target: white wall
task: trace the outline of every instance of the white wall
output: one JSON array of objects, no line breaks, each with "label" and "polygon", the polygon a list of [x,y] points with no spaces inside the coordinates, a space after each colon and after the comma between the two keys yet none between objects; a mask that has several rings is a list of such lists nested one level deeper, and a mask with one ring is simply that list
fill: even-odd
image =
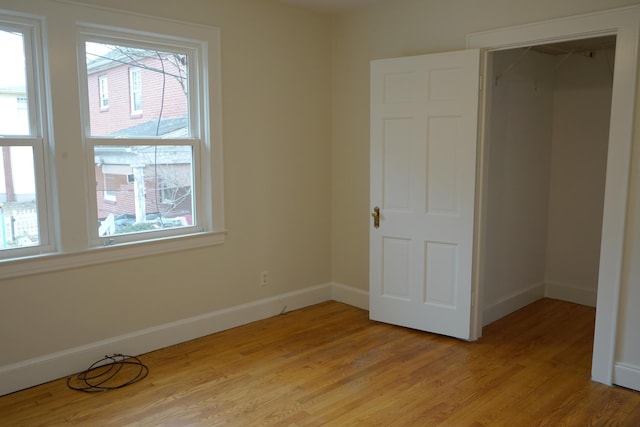
[{"label": "white wall", "polygon": [[493,52],[493,81],[499,80],[491,89],[491,116],[488,159],[487,218],[484,288],[484,325],[489,323],[543,296],[594,306],[596,301],[612,85],[613,50],[599,51],[592,58],[581,55],[555,56],[518,49]]},{"label": "white wall", "polygon": [[598,50],[592,58],[582,55],[560,56],[556,58],[553,113],[553,132],[548,239],[545,280],[547,284],[547,295],[561,299],[574,298],[575,302],[595,306],[597,291],[605,181],[612,89],[612,70],[614,59],[614,50]]},{"label": "white wall", "polygon": [[547,246],[547,222],[549,203],[549,182],[551,163],[553,100],[553,57],[532,51],[517,49],[492,53],[493,71],[491,94],[491,112],[488,160],[486,229],[483,290],[484,312],[483,323],[487,324],[539,298],[544,295],[546,250]]}]

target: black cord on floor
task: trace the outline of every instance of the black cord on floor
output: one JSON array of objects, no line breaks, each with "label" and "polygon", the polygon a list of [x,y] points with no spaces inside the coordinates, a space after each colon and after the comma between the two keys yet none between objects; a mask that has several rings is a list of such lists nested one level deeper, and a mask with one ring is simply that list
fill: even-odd
[{"label": "black cord on floor", "polygon": [[[148,375],[149,371],[148,367],[141,362],[137,357],[119,354],[115,354],[112,356],[106,356],[92,364],[88,369],[73,376],[67,378],[67,385],[70,389],[91,393],[107,391],[121,388],[139,381],[143,379]],[[116,376],[122,371],[123,379],[116,379]],[[126,365],[131,365],[135,367],[123,370]]]}]

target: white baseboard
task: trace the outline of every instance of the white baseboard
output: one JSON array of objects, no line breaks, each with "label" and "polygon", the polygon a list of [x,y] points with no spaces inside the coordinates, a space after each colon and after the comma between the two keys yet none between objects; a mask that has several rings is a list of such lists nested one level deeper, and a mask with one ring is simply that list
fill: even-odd
[{"label": "white baseboard", "polygon": [[545,293],[545,283],[538,283],[526,289],[504,298],[484,309],[483,314],[482,325],[485,326],[515,311],[544,297]]},{"label": "white baseboard", "polygon": [[640,367],[628,364],[622,363],[615,363],[614,368],[613,383],[620,386],[638,391],[640,391]]},{"label": "white baseboard", "polygon": [[369,311],[369,292],[341,284],[337,283],[333,283],[331,296],[333,300],[354,306]]},{"label": "white baseboard", "polygon": [[[277,315],[285,311],[295,310],[330,300],[341,302],[365,310],[369,310],[369,292],[338,283],[328,283],[320,285],[173,322],[73,348],[3,366],[0,366],[0,396],[70,375],[85,369],[92,363],[107,355],[118,353],[133,355],[138,355],[245,324]],[[484,310],[483,315],[484,326],[545,296],[587,305],[589,295],[577,292],[572,287],[554,285],[545,292],[545,284],[539,283],[523,291],[501,300]],[[614,383],[626,387],[640,390],[640,368],[618,363],[615,368]]]},{"label": "white baseboard", "polygon": [[85,369],[92,363],[102,358],[106,355],[117,354],[138,355],[245,324],[277,315],[285,311],[290,311],[331,300],[334,288],[339,288],[336,294],[346,302],[358,299],[358,293],[344,286],[338,286],[328,283],[217,311],[169,323],[69,349],[3,366],[0,366],[0,396],[19,390],[77,373]]},{"label": "white baseboard", "polygon": [[583,305],[587,306],[596,307],[597,295],[597,290],[590,290],[577,287],[569,284],[557,282],[546,282],[545,289],[545,297],[551,298]]}]

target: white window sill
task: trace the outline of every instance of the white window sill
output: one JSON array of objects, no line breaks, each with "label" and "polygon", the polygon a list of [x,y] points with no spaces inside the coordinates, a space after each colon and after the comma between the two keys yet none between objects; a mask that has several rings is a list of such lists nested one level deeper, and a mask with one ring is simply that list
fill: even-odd
[{"label": "white window sill", "polygon": [[226,231],[206,232],[141,242],[125,243],[107,246],[91,248],[80,252],[68,253],[60,252],[1,261],[0,279],[5,279],[87,266],[123,260],[128,260],[141,257],[203,247],[217,245],[224,243]]}]

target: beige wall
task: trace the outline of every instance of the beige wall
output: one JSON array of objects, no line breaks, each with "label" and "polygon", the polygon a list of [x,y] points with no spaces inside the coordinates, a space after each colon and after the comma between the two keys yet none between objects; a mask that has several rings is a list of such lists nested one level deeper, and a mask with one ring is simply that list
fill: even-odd
[{"label": "beige wall", "polygon": [[[222,45],[225,175],[225,209],[228,234],[225,245],[159,256],[5,280],[0,285],[0,366],[143,329],[333,280],[364,291],[368,290],[369,179],[369,61],[373,59],[463,49],[468,33],[633,4],[637,0],[510,0],[391,0],[331,18],[265,0],[185,0],[178,2],[151,0],[83,0],[89,3],[220,27],[222,34]],[[79,133],[73,118],[80,114],[74,103],[60,97],[53,107],[63,125],[55,131],[68,168],[58,171],[61,185],[77,186],[79,195],[84,187],[71,172],[81,160]],[[638,268],[640,197],[636,197],[640,182],[640,150],[635,150],[624,283],[640,284]],[[631,326],[640,324],[640,311],[623,302],[622,327],[629,338],[622,341],[620,358],[640,365],[640,341]],[[68,18],[56,11],[57,3],[46,0],[0,0],[0,8],[49,13],[52,21],[65,22]],[[65,38],[52,33],[52,67],[71,67],[73,58],[56,51]],[[72,214],[62,219],[62,233],[72,233],[81,219]],[[624,287],[622,296],[637,301],[640,296],[640,285]],[[272,285],[259,288],[259,271],[270,270]],[[68,80],[54,89],[57,94],[77,91]]]},{"label": "beige wall", "polygon": [[[265,0],[183,0],[179,2],[150,0],[93,0],[85,2],[218,27],[222,35],[222,64],[226,225],[229,232],[224,245],[1,281],[0,285],[0,366],[40,356],[178,320],[331,281],[330,234],[331,189],[330,164],[330,29],[327,17]],[[54,102],[58,158],[63,166],[57,171],[61,185],[77,186],[77,197],[81,198],[84,185],[75,173],[81,171],[82,162],[77,103],[72,100],[78,83],[59,79],[53,90],[59,97]],[[69,69],[68,77],[75,73],[73,23],[60,10],[63,6],[47,0],[0,0],[0,9],[17,9],[47,16],[50,27],[49,42],[51,66],[57,70]],[[68,238],[85,221],[69,212],[62,216],[63,232]],[[261,270],[270,271],[270,285],[259,287]],[[58,28],[67,22],[71,36]]]},{"label": "beige wall", "polygon": [[523,0],[506,2],[495,0],[480,2],[471,0],[438,1],[396,0],[380,3],[372,7],[337,16],[333,21],[332,127],[333,233],[332,247],[334,280],[363,289],[368,289],[368,272],[369,190],[368,186],[369,172],[369,109],[369,60],[462,49],[466,48],[466,36],[470,33],[577,14],[636,4],[634,0],[576,0],[559,2],[550,0],[535,2]]}]

